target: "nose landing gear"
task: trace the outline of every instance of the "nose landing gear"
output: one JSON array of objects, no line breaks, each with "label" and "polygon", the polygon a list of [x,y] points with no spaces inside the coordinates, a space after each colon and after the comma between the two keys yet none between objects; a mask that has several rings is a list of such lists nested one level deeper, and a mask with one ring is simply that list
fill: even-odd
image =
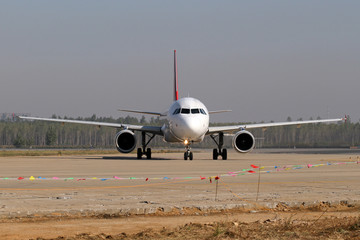
[{"label": "nose landing gear", "polygon": [[193,153],[191,151],[190,145],[186,145],[186,150],[184,154],[184,160],[189,160],[187,159],[192,160],[193,160]]}]

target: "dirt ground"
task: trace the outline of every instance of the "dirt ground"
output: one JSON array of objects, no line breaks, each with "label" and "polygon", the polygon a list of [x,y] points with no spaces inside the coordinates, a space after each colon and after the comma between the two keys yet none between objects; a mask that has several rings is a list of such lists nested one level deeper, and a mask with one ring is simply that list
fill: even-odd
[{"label": "dirt ground", "polygon": [[[354,154],[273,154],[255,153],[243,155],[230,151],[228,161],[210,161],[211,151],[195,152],[195,161],[183,161],[181,153],[164,153],[154,154],[154,160],[137,160],[135,155],[32,157],[16,157],[0,158],[0,239],[209,239],[246,238],[253,239],[309,239],[313,237],[327,239],[360,239],[359,230],[359,211],[360,189],[358,156]],[[251,165],[261,167],[260,174]],[[221,177],[216,184],[215,176]]]},{"label": "dirt ground", "polygon": [[296,238],[305,239],[360,239],[360,227],[359,208],[353,209],[341,210],[334,208],[329,210],[320,211],[290,210],[286,211],[250,212],[241,212],[233,210],[215,214],[181,215],[183,216],[174,215],[160,216],[156,214],[149,216],[132,216],[116,218],[107,218],[101,217],[97,218],[57,219],[13,219],[1,223],[2,234],[1,239],[236,239],[240,238],[259,239],[292,239]]}]

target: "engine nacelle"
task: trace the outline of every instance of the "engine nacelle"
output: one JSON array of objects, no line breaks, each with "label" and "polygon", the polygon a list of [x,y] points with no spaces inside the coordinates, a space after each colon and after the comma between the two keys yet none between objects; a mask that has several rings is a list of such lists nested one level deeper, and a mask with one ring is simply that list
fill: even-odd
[{"label": "engine nacelle", "polygon": [[129,153],[133,151],[135,149],[137,141],[136,138],[135,134],[132,131],[128,130],[123,130],[119,132],[118,132],[115,137],[115,142],[117,150],[122,153]]},{"label": "engine nacelle", "polygon": [[254,148],[255,144],[255,139],[253,135],[250,132],[243,130],[236,133],[233,139],[233,146],[237,151],[241,153],[245,153],[249,152]]}]

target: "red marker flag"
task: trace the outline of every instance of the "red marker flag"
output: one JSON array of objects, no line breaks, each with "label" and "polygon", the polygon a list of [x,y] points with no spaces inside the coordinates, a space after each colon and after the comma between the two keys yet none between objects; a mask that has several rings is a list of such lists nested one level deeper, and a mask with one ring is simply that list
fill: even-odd
[{"label": "red marker flag", "polygon": [[250,173],[255,173],[255,171],[251,170],[247,171]]},{"label": "red marker flag", "polygon": [[215,180],[219,180],[220,179],[217,175],[215,178]]},{"label": "red marker flag", "polygon": [[150,178],[146,178],[146,181],[150,180],[148,179]]},{"label": "red marker flag", "polygon": [[253,165],[250,166],[253,168],[259,168],[259,166]]},{"label": "red marker flag", "polygon": [[201,181],[202,180],[206,179],[206,177],[202,177],[200,176]]},{"label": "red marker flag", "polygon": [[23,177],[19,177],[18,180],[23,180],[24,178]]}]

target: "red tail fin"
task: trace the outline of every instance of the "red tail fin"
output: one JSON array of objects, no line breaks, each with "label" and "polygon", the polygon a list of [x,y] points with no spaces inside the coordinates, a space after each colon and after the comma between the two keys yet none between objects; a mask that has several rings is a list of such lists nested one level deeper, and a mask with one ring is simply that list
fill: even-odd
[{"label": "red tail fin", "polygon": [[176,50],[174,50],[174,101],[177,101],[179,99],[178,94],[178,78],[177,69],[176,54]]}]

